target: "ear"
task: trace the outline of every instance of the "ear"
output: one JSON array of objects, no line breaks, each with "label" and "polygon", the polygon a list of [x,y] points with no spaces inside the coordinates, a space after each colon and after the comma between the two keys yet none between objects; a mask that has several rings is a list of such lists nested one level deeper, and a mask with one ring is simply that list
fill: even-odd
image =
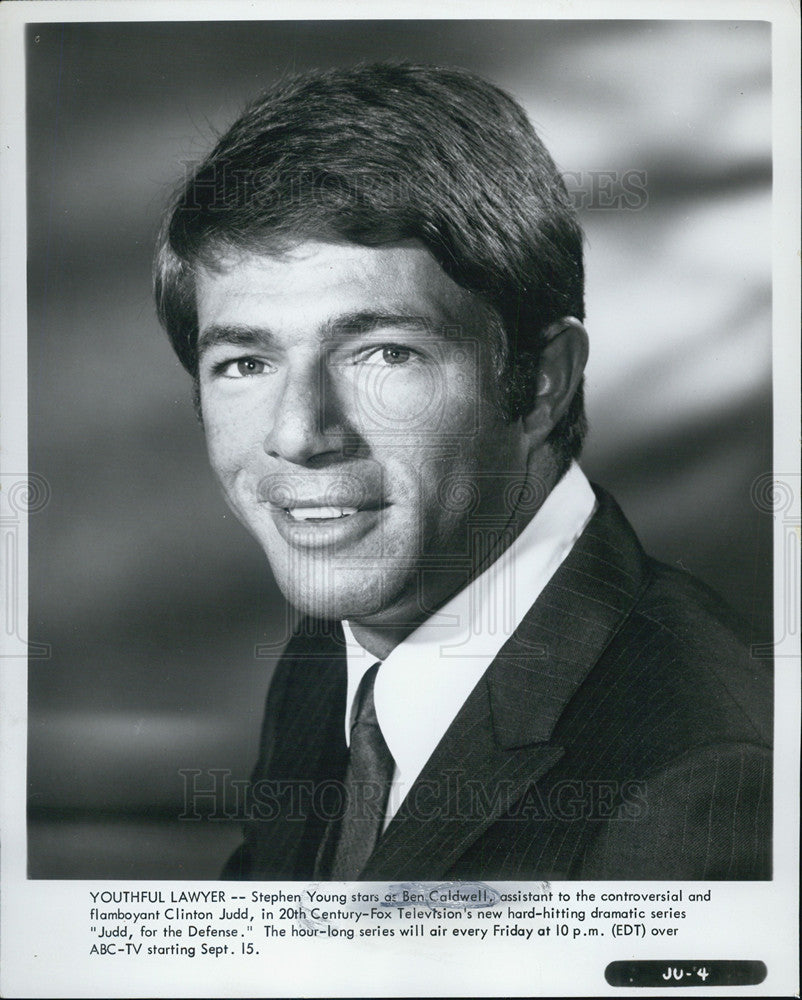
[{"label": "ear", "polygon": [[582,323],[576,318],[570,316],[562,318],[549,326],[544,335],[544,345],[541,351],[535,405],[524,418],[524,430],[530,438],[531,445],[536,447],[543,443],[551,431],[566,411],[580,384],[588,357],[589,348],[587,333]]}]

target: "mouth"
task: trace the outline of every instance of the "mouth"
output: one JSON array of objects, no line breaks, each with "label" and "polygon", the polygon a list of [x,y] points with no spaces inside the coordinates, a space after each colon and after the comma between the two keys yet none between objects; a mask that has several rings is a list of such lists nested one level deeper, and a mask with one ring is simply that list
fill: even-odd
[{"label": "mouth", "polygon": [[290,547],[305,550],[334,550],[357,543],[364,537],[383,528],[385,510],[393,504],[385,494],[379,474],[371,469],[362,473],[338,471],[337,475],[277,473],[265,477],[257,486],[257,500],[266,508],[279,534]]},{"label": "mouth", "polygon": [[380,528],[383,522],[383,514],[390,504],[383,502],[364,502],[357,507],[324,503],[318,498],[305,498],[289,506],[271,505],[272,518],[278,532],[291,547],[306,550],[331,550],[358,543],[362,538]]},{"label": "mouth", "polygon": [[326,522],[340,520],[354,515],[359,512],[359,508],[351,507],[319,506],[311,506],[307,507],[282,508],[287,515],[294,521],[311,522]]}]

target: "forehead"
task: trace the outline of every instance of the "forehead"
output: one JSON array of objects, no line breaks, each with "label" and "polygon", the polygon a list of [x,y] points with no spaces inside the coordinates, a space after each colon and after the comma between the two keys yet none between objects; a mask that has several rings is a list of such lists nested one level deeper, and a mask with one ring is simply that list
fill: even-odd
[{"label": "forehead", "polygon": [[306,241],[280,254],[240,253],[223,257],[215,268],[200,267],[196,280],[196,299],[200,332],[210,325],[223,323],[315,326],[357,309],[409,314],[439,323],[472,329],[487,318],[487,308],[475,296],[451,280],[424,246],[415,242],[370,248],[353,244]]}]

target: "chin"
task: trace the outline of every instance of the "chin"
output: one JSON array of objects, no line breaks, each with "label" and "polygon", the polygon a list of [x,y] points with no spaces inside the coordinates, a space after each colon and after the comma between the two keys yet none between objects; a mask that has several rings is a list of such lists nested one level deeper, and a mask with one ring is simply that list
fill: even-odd
[{"label": "chin", "polygon": [[287,600],[302,614],[315,618],[337,621],[368,618],[382,619],[386,604],[383,598],[383,588],[380,580],[366,580],[363,573],[362,578],[353,582],[350,587],[344,580],[341,586],[331,587],[310,585],[312,581],[306,581],[301,585],[294,581],[288,585],[279,581],[280,586]]}]

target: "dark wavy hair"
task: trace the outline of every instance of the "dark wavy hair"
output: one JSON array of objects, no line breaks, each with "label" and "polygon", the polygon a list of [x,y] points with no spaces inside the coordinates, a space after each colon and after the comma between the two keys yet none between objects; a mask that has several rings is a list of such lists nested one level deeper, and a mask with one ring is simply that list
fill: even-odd
[{"label": "dark wavy hair", "polygon": [[[467,70],[393,63],[303,73],[280,81],[250,105],[182,184],[164,216],[155,258],[154,283],[158,315],[183,366],[197,379],[197,322],[193,273],[199,264],[212,268],[231,249],[276,254],[303,239],[337,239],[371,247],[414,238],[424,244],[451,279],[480,298],[497,317],[503,334],[497,360],[500,403],[508,419],[515,419],[534,406],[539,356],[545,329],[563,315],[584,319],[582,233],[560,174],[521,107],[503,91]],[[570,406],[548,438],[561,470],[579,454],[586,428],[581,384]]]}]

